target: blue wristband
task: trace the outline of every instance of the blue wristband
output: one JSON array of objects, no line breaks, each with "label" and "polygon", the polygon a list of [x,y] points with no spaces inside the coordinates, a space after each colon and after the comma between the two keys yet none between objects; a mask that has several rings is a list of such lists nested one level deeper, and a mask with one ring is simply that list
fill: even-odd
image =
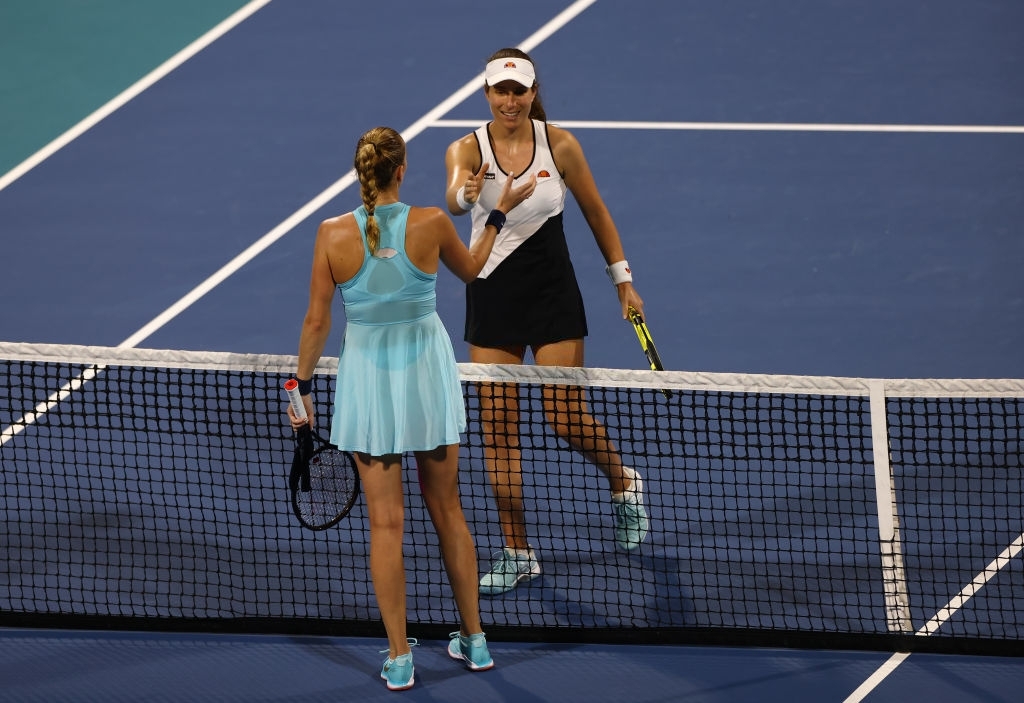
[{"label": "blue wristband", "polygon": [[504,225],[506,220],[506,214],[496,209],[491,211],[485,223],[485,227],[489,225],[495,227],[497,233],[499,234]]},{"label": "blue wristband", "polygon": [[297,379],[298,385],[298,391],[301,396],[309,395],[312,390],[312,378],[304,380],[302,379]]}]

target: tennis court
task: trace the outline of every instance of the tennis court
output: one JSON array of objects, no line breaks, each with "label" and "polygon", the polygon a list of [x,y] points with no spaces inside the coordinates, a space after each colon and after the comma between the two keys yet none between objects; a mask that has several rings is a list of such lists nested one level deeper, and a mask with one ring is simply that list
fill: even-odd
[{"label": "tennis court", "polygon": [[[521,3],[517,16],[458,3],[397,3],[384,24],[375,12],[324,2],[194,3],[156,4],[145,14],[116,1],[76,4],[57,18],[17,2],[1,10],[5,52],[24,51],[23,70],[0,86],[5,101],[26,95],[40,117],[12,119],[0,156],[0,218],[5,227],[1,285],[6,297],[0,340],[268,354],[293,354],[305,301],[311,236],[319,219],[352,207],[351,144],[368,125],[388,123],[407,135],[411,171],[403,193],[411,203],[440,203],[445,145],[486,118],[477,75],[485,56],[501,45],[522,45],[536,57],[549,116],[577,132],[621,231],[663,360],[678,371],[870,378],[1021,379],[1024,334],[1023,244],[1015,229],[1024,212],[1024,97],[1014,87],[1024,56],[1007,29],[1024,18],[1015,2],[937,3],[893,12],[887,3],[785,3],[768,11],[758,3],[677,3],[656,23],[632,6],[601,0],[591,3]],[[891,661],[891,652],[564,642],[554,633],[551,642],[508,642],[494,648],[500,669],[472,677],[451,665],[433,638],[418,648],[415,701],[477,694],[503,700],[675,699],[720,701],[750,699],[899,700],[911,691],[934,700],[1011,700],[1023,681],[1018,659],[923,653]],[[4,629],[5,688],[26,700],[137,699],[285,700],[388,696],[375,675],[378,641],[359,637]],[[620,320],[599,256],[577,211],[566,222],[590,320],[589,366],[641,370],[645,364],[630,326]],[[1020,481],[988,476],[1011,490],[1006,500],[954,515],[955,532],[993,521],[1000,527],[990,544],[1011,544],[1020,532]],[[73,138],[49,145],[238,8],[243,13],[164,68],[171,69]],[[439,309],[462,361],[462,287],[443,273],[438,286]],[[940,606],[1001,550],[962,554],[962,580],[914,597]],[[986,590],[1011,607],[1024,585],[1019,548]],[[75,55],[36,61],[44,36]],[[733,496],[708,496],[709,521],[723,508],[740,511]],[[374,41],[380,32],[403,49],[382,53]],[[1010,444],[1002,464],[1019,467],[1019,444]],[[57,42],[85,26],[92,42]],[[731,580],[737,591],[758,592],[754,578]],[[707,446],[738,447],[743,441],[716,436]],[[373,88],[382,75],[394,79],[386,92]],[[1019,426],[1009,419],[1007,435],[1019,442]],[[887,661],[899,666],[871,682]],[[679,495],[667,479],[661,496]],[[949,484],[972,480],[951,471]],[[808,495],[830,496],[825,484]]]}]

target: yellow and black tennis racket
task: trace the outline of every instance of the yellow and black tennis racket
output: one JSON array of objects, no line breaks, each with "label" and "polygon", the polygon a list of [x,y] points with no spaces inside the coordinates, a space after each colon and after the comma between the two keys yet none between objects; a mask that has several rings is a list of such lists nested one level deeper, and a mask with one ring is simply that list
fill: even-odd
[{"label": "yellow and black tennis racket", "polygon": [[[641,314],[631,306],[629,309],[629,318],[633,325],[642,348],[647,358],[651,369],[657,371],[664,371],[664,367],[651,334]],[[671,398],[671,391],[662,388],[662,392],[667,399]]]}]

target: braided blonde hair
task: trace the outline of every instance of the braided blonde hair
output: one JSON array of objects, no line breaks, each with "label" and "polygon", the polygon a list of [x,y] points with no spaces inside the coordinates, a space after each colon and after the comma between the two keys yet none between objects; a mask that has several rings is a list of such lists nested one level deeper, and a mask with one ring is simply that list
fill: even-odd
[{"label": "braided blonde hair", "polygon": [[359,179],[361,198],[367,212],[366,234],[368,247],[375,254],[380,242],[380,229],[374,214],[380,191],[389,187],[394,179],[396,169],[405,163],[406,153],[406,144],[400,134],[392,128],[380,126],[369,130],[361,136],[358,142],[354,159],[354,167]]}]

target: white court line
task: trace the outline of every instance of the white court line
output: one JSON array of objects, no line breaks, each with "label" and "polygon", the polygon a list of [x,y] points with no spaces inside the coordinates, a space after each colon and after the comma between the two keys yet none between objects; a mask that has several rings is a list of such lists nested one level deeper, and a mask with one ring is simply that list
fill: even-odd
[{"label": "white court line", "polygon": [[[979,574],[914,634],[918,636],[928,636],[935,632],[946,622],[1006,565],[1024,551],[1024,534],[1021,534]],[[896,653],[880,667],[842,703],[859,703],[908,657],[910,653]]]},{"label": "white court line", "polygon": [[[165,325],[326,204],[356,181],[354,170],[349,170],[346,174],[279,224],[152,320],[119,344],[118,348],[133,348]],[[166,63],[85,121],[49,146],[54,148],[37,160],[36,164],[78,136],[193,55],[220,35],[214,35],[215,28]],[[78,377],[72,380],[0,433],[0,446],[18,434],[99,372],[104,367],[91,367]],[[409,142],[482,86],[483,76],[483,71],[471,79],[462,87],[402,132],[403,138]],[[518,46],[525,51],[531,51],[597,0],[577,0]],[[256,0],[219,25],[222,34],[271,0]],[[237,21],[229,25],[230,20],[237,17]]]},{"label": "white court line", "polygon": [[1000,569],[1024,550],[1024,534],[1021,534],[1001,553],[956,596],[937,612],[935,616],[919,629],[915,635],[926,636],[935,632],[958,610],[986,584],[993,577],[998,573]]},{"label": "white court line", "polygon": [[895,653],[853,692],[842,703],[859,703],[869,694],[911,654],[908,653]]},{"label": "white court line", "polygon": [[[567,121],[551,120],[553,124],[569,129],[713,131],[774,131],[809,132],[913,133],[1024,134],[1024,126],[1006,125],[954,125],[786,123],[623,121]],[[916,634],[926,636],[937,629],[997,572],[1000,560],[1007,560],[1021,553],[1023,534],[981,574]],[[909,657],[910,653],[895,653],[855,690],[843,703],[859,703],[901,664]],[[476,128],[485,120],[471,120],[441,119],[433,123],[433,127]]]},{"label": "white court line", "polygon": [[[141,79],[36,153],[0,178],[0,191],[73,141],[221,37],[270,2],[270,0],[252,0],[163,63]],[[0,432],[0,446],[6,443],[95,377],[105,367],[93,365],[65,384],[30,411]],[[150,330],[147,336],[157,329],[162,324]],[[166,310],[157,320],[168,315]],[[137,333],[121,346],[136,337]],[[202,291],[207,293],[211,286]]]},{"label": "white court line", "polygon": [[[550,120],[551,124],[570,129],[645,130],[739,131],[845,132],[892,133],[995,133],[1024,134],[1024,126],[1006,125],[928,125],[812,123],[678,122],[654,121],[594,121]],[[434,127],[478,128],[487,119],[471,120],[442,119],[432,123]]]},{"label": "white court line", "polygon": [[[154,333],[355,182],[354,172],[350,170],[333,184],[267,233],[118,346],[124,348],[134,347]],[[910,132],[1024,133],[1024,127],[1006,126],[876,125],[747,123],[558,121],[554,123],[567,128],[767,131]],[[0,179],[0,191],[166,75],[270,1],[253,0],[123,93]],[[403,138],[408,142],[430,127],[478,127],[481,122],[439,119],[481,87],[483,76],[482,72],[402,132]],[[528,53],[597,0],[578,0],[518,46]],[[103,367],[93,367],[52,395],[23,418],[32,422],[94,376]],[[846,703],[859,702],[910,655],[899,652],[893,656],[846,699]],[[7,428],[0,437],[0,444],[5,443],[28,424],[20,421]]]},{"label": "white court line", "polygon": [[124,91],[88,116],[73,127],[0,178],[0,191],[70,143],[211,44],[271,1],[272,0],[253,0],[241,8],[197,39]]},{"label": "white court line", "polygon": [[[202,297],[334,198],[357,180],[354,170],[350,170],[338,180],[226,264],[219,270],[123,342],[117,346],[128,348],[136,346]],[[407,143],[437,122],[440,117],[447,113],[474,93],[480,90],[483,83],[483,72],[481,72],[403,131],[402,135]],[[518,46],[527,53],[537,46],[595,2],[597,0],[577,0]]]}]

